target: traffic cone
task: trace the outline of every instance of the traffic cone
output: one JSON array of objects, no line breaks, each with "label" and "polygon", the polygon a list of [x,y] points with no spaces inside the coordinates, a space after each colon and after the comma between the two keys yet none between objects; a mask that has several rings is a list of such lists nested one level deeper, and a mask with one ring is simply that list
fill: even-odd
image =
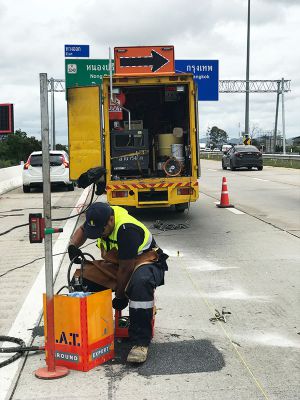
[{"label": "traffic cone", "polygon": [[220,203],[216,205],[218,206],[216,207],[223,208],[227,208],[234,207],[233,205],[229,203],[229,197],[228,193],[227,182],[226,177],[223,177],[222,182],[222,189]]}]

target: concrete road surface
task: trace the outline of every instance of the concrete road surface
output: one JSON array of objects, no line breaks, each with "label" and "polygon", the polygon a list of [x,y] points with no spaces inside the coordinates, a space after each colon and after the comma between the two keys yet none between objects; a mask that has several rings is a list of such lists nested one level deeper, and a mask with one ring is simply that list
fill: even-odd
[{"label": "concrete road surface", "polygon": [[[202,162],[202,175],[200,182],[201,197],[197,203],[192,204],[188,213],[178,214],[171,210],[148,210],[136,211],[134,215],[150,227],[156,219],[174,223],[188,223],[188,229],[163,232],[152,229],[159,244],[170,256],[165,286],[158,288],[156,294],[157,317],[154,337],[147,362],[137,367],[124,363],[130,347],[128,343],[116,343],[116,358],[86,373],[73,371],[66,377],[56,381],[40,381],[32,375],[36,369],[45,365],[43,353],[30,355],[26,361],[10,398],[15,400],[34,399],[89,399],[128,400],[165,399],[254,400],[259,399],[290,400],[299,398],[299,366],[300,344],[299,299],[300,232],[299,213],[299,172],[277,168],[266,168],[262,171],[222,171],[219,163],[211,161]],[[214,203],[220,198],[222,176],[227,176],[230,199],[235,205],[236,209],[218,209]],[[65,259],[60,270],[55,286],[59,287],[66,282],[66,272],[69,262]],[[212,320],[217,310],[226,312],[226,323]],[[35,330],[35,344],[43,344],[44,338],[41,330]],[[97,256],[95,245],[91,244],[85,249]]]}]

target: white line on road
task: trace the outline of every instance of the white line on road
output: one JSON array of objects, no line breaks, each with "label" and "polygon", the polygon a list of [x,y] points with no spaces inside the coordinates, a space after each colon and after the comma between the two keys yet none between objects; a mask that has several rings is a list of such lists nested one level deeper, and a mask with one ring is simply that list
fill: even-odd
[{"label": "white line on road", "polygon": [[[233,213],[238,215],[245,214],[245,213],[235,208],[226,208],[227,210],[232,212]],[[214,204],[218,204],[221,202],[219,201],[215,201]]]},{"label": "white line on road", "polygon": [[235,214],[242,215],[240,214],[245,214],[245,213],[237,209],[233,208],[227,208],[227,210]]},{"label": "white line on road", "polygon": [[[27,345],[30,342],[32,333],[27,329],[37,325],[41,315],[43,307],[43,294],[45,291],[45,266],[44,264],[39,273],[18,314],[7,335],[14,337],[22,338]],[[18,371],[23,358],[18,359],[0,370],[0,400],[7,399],[8,391],[12,389],[12,384],[15,380],[16,375]],[[69,239],[73,232],[78,218],[72,218],[67,221],[64,227],[64,231],[58,237],[53,248],[53,254],[62,253],[66,251],[68,245]],[[69,215],[74,215],[78,213],[78,207],[82,208],[87,198],[89,191],[88,187],[83,192],[71,214]],[[53,258],[53,276],[56,277],[65,254]]]},{"label": "white line on road", "polygon": [[252,179],[266,182],[269,182],[269,180],[267,180],[259,178],[252,178]]},{"label": "white line on road", "polygon": [[210,171],[215,171],[215,172],[219,170],[213,169],[208,168],[207,170]]}]

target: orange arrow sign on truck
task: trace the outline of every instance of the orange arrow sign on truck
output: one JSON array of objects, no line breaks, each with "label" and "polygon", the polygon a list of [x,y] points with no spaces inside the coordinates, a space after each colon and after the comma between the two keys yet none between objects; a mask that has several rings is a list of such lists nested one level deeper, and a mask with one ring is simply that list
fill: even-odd
[{"label": "orange arrow sign on truck", "polygon": [[157,73],[161,74],[166,73],[174,73],[174,46],[142,46],[140,47],[118,47],[114,48],[115,66],[115,74],[129,75],[142,74],[150,74]]}]

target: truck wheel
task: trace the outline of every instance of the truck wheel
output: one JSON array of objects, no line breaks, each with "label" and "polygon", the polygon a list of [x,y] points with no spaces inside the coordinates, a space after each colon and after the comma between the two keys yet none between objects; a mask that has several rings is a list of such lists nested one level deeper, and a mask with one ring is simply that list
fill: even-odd
[{"label": "truck wheel", "polygon": [[263,166],[260,166],[256,168],[260,171],[263,170]]},{"label": "truck wheel", "polygon": [[227,167],[225,165],[223,159],[222,162],[222,168],[223,170],[227,170]]},{"label": "truck wheel", "polygon": [[28,185],[23,185],[23,192],[26,193],[30,193],[30,186]]},{"label": "truck wheel", "polygon": [[74,183],[69,184],[67,187],[69,192],[70,191],[74,191]]},{"label": "truck wheel", "polygon": [[188,207],[188,203],[184,203],[180,204],[176,204],[175,207],[175,211],[181,213],[183,213]]},{"label": "truck wheel", "polygon": [[231,171],[234,171],[236,169],[235,166],[234,168],[232,163],[230,160],[230,167]]}]

